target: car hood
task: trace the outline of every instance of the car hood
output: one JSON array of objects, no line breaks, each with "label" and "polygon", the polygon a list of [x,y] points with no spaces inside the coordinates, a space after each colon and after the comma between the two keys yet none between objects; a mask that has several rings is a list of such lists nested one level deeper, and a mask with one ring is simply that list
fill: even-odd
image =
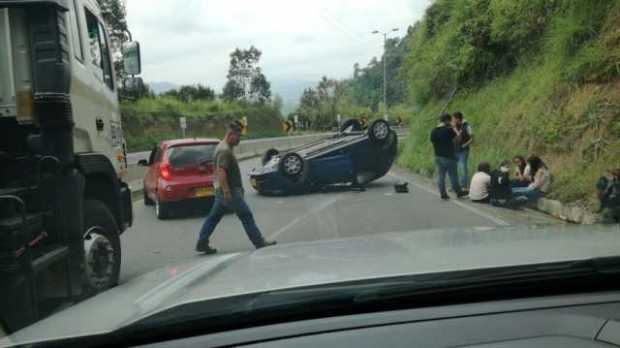
[{"label": "car hood", "polygon": [[0,341],[1,346],[111,332],[158,311],[185,303],[274,290],[347,281],[395,276],[576,260],[599,257],[620,255],[620,226],[583,226],[555,225],[551,226],[510,227],[497,229],[472,228],[385,233],[366,237],[285,244],[245,253],[236,253],[213,256],[197,256],[185,263],[164,268],[146,274],[56,314]]}]

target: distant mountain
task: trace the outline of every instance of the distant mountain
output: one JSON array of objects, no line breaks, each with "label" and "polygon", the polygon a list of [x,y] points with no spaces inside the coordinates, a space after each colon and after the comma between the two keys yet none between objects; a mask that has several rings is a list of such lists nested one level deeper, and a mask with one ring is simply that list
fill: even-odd
[{"label": "distant mountain", "polygon": [[307,88],[317,86],[318,81],[298,80],[285,80],[275,79],[270,81],[272,95],[279,95],[283,100],[283,114],[285,115],[295,110],[299,102],[299,100],[303,92]]},{"label": "distant mountain", "polygon": [[157,95],[164,93],[170,90],[176,89],[180,86],[178,86],[172,83],[164,81],[160,81],[162,82],[151,82],[147,83],[153,92]]}]

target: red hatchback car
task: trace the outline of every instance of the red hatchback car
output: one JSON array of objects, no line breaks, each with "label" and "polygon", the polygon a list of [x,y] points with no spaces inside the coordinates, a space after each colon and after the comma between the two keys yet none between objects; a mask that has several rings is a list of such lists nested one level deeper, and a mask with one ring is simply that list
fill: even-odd
[{"label": "red hatchback car", "polygon": [[144,205],[155,205],[156,216],[160,219],[168,218],[175,209],[182,205],[196,203],[210,207],[213,201],[214,193],[213,179],[214,167],[214,153],[219,140],[215,139],[180,139],[163,141],[152,150],[148,160],[141,160],[137,164],[148,167],[143,180],[144,188]]}]

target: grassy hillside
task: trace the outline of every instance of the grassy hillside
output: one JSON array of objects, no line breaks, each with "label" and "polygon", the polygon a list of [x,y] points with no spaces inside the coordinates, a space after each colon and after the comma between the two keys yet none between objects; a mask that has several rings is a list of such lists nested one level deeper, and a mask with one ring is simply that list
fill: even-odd
[{"label": "grassy hillside", "polygon": [[223,137],[225,125],[232,120],[239,120],[243,117],[247,117],[249,126],[246,138],[255,138],[285,135],[282,131],[280,110],[269,104],[261,105],[255,104],[231,103],[216,101],[199,101],[183,102],[171,97],[158,97],[156,98],[143,98],[136,101],[123,101],[121,105],[124,131],[129,151],[138,151],[151,149],[154,143],[166,139],[180,138],[179,118],[183,116],[187,118],[188,129],[186,135],[190,137]]},{"label": "grassy hillside", "polygon": [[495,164],[518,154],[526,155],[537,154],[547,162],[553,174],[553,196],[564,201],[594,201],[593,186],[597,177],[612,167],[620,167],[620,0],[577,1],[559,0],[535,0],[529,1],[493,0],[449,1],[438,0],[433,3],[423,20],[415,25],[409,37],[411,50],[401,71],[402,78],[408,81],[410,105],[414,105],[414,114],[410,117],[411,135],[404,147],[399,163],[414,169],[432,173],[434,168],[429,134],[450,93],[456,89],[456,94],[447,111],[462,111],[475,128],[476,139],[470,163],[470,171],[483,159]]}]

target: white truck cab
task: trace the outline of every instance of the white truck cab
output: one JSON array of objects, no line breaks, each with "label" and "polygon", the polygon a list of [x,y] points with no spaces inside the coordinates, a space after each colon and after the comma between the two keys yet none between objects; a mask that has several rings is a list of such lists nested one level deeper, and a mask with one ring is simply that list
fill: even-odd
[{"label": "white truck cab", "polygon": [[[75,124],[73,136],[74,152],[79,153],[97,152],[109,158],[120,176],[126,168],[122,130],[114,68],[111,58],[111,46],[99,8],[95,0],[68,0],[63,2],[67,7],[65,14],[68,38],[71,82],[70,93],[73,115]],[[32,54],[28,33],[28,17],[24,8],[0,8],[0,95],[0,117],[16,118],[20,124],[31,124],[36,121],[33,107]]]},{"label": "white truck cab", "polygon": [[[118,97],[118,84],[113,66],[111,44],[96,0],[0,0],[0,160],[3,164],[0,170],[0,324],[8,333],[30,324],[46,314],[41,304],[83,298],[116,285],[119,279],[121,256],[120,234],[133,224],[131,192],[122,179],[126,165],[124,143]],[[131,42],[126,46],[125,69],[131,75],[140,73],[139,43]],[[135,86],[139,78],[132,78],[131,84]]]}]

